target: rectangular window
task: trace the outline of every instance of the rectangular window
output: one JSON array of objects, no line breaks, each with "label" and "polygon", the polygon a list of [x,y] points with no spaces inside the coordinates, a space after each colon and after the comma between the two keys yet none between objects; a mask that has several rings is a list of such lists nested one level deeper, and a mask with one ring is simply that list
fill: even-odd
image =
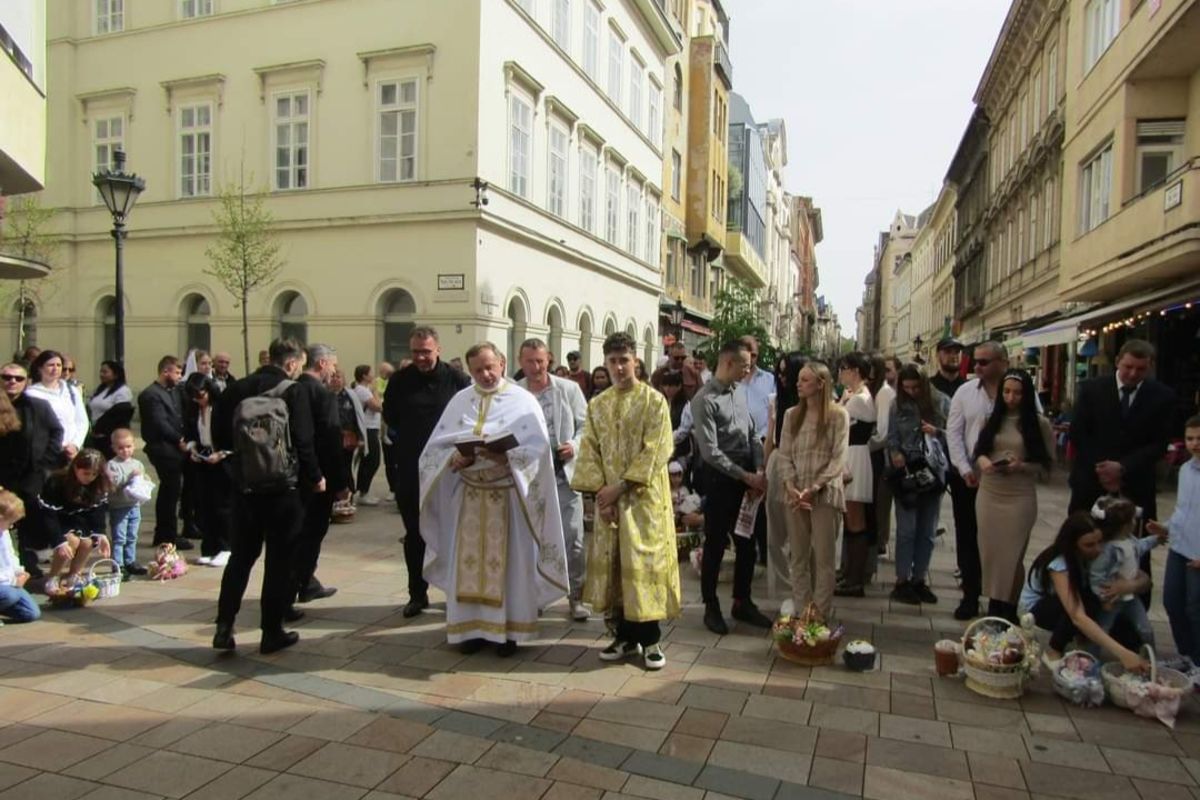
[{"label": "rectangular window", "polygon": [[570,49],[570,29],[572,0],[554,0],[553,36],[557,44],[569,53]]},{"label": "rectangular window", "polygon": [[640,129],[642,124],[642,99],[644,76],[644,66],[635,58],[631,58],[629,74],[629,104],[628,111],[630,119],[634,126]]},{"label": "rectangular window", "polygon": [[551,213],[561,217],[566,217],[568,134],[564,129],[556,125],[551,125],[549,135],[548,206]]},{"label": "rectangular window", "polygon": [[1026,258],[1025,221],[1025,208],[1018,209],[1015,246],[1015,252],[1016,258],[1014,259],[1015,265],[1018,269],[1025,262]]},{"label": "rectangular window", "polygon": [[669,239],[669,245],[666,252],[666,282],[667,287],[675,287],[678,282],[676,253],[675,242]]},{"label": "rectangular window", "polygon": [[1080,232],[1085,233],[1096,228],[1109,217],[1112,174],[1112,145],[1110,142],[1081,168],[1080,209]]},{"label": "rectangular window", "polygon": [[1117,36],[1119,26],[1120,0],[1090,0],[1085,7],[1084,18],[1084,69],[1085,73],[1095,65]]},{"label": "rectangular window", "polygon": [[681,198],[682,166],[681,154],[676,150],[672,150],[671,163],[671,193],[672,199],[678,202]]},{"label": "rectangular window", "polygon": [[702,252],[696,252],[692,254],[690,274],[690,290],[693,297],[700,298],[705,297],[704,291],[705,283],[705,270],[706,266],[705,257]]},{"label": "rectangular window", "polygon": [[418,82],[414,79],[409,80],[380,82],[378,96],[379,156],[378,170],[380,182],[412,181],[416,179],[418,103]]},{"label": "rectangular window", "polygon": [[662,89],[656,84],[651,82],[649,88],[649,96],[647,126],[647,133],[652,143],[657,146],[661,146],[662,124],[661,112],[662,100]]},{"label": "rectangular window", "polygon": [[598,80],[598,58],[600,27],[600,10],[592,0],[585,0],[583,34],[582,65],[585,72],[594,80]]},{"label": "rectangular window", "polygon": [[640,187],[630,181],[626,186],[627,202],[627,215],[626,248],[628,252],[634,256],[638,255],[638,244],[640,233],[640,221],[642,200]]},{"label": "rectangular window", "polygon": [[95,16],[95,33],[99,35],[124,31],[124,0],[94,0]]},{"label": "rectangular window", "polygon": [[1039,229],[1039,198],[1035,193],[1030,200],[1029,221],[1029,258],[1032,259],[1040,252]]},{"label": "rectangular window", "polygon": [[1045,216],[1043,227],[1047,247],[1057,240],[1057,233],[1054,216],[1055,200],[1054,192],[1055,188],[1054,178],[1046,179],[1043,197],[1043,203]]},{"label": "rectangular window", "polygon": [[212,140],[212,105],[206,103],[179,107],[179,154],[180,198],[211,195]]},{"label": "rectangular window", "polygon": [[99,172],[113,168],[114,160],[113,155],[116,149],[123,149],[124,137],[124,116],[115,116],[106,118],[96,119],[94,125],[94,171]]},{"label": "rectangular window", "polygon": [[624,43],[619,34],[614,30],[609,30],[608,80],[607,93],[612,101],[620,105],[624,58]]},{"label": "rectangular window", "polygon": [[1138,120],[1137,125],[1137,153],[1136,157],[1137,183],[1139,194],[1165,183],[1167,178],[1182,163],[1186,119],[1164,119],[1162,120]]},{"label": "rectangular window", "polygon": [[213,4],[214,0],[181,0],[181,16],[186,19],[213,15]]},{"label": "rectangular window", "polygon": [[1046,59],[1046,69],[1047,73],[1046,80],[1046,115],[1048,116],[1057,108],[1058,94],[1057,84],[1058,56],[1057,42],[1049,47]]},{"label": "rectangular window", "polygon": [[300,189],[308,187],[309,159],[309,105],[310,99],[308,91],[275,96],[275,106],[274,135],[275,139],[274,188],[278,190]]},{"label": "rectangular window", "polygon": [[620,175],[617,169],[611,165],[606,168],[606,182],[605,239],[615,245],[618,239],[620,192]]},{"label": "rectangular window", "polygon": [[1029,108],[1028,104],[1029,100],[1028,93],[1022,92],[1020,99],[1020,120],[1019,124],[1020,132],[1020,149],[1023,151],[1029,140],[1030,136],[1029,122],[1030,122]]},{"label": "rectangular window", "polygon": [[509,190],[520,196],[528,198],[530,173],[532,134],[532,110],[530,104],[523,98],[514,93],[510,95],[509,110]]},{"label": "rectangular window", "polygon": [[660,252],[658,232],[658,222],[659,212],[657,203],[648,196],[645,203],[645,240],[644,245],[646,261],[657,266],[660,259]]},{"label": "rectangular window", "polygon": [[1042,77],[1040,71],[1034,73],[1031,81],[1032,87],[1032,92],[1031,121],[1033,132],[1035,133],[1041,128],[1041,121],[1045,116],[1042,110]]},{"label": "rectangular window", "polygon": [[594,231],[595,225],[596,180],[597,160],[596,153],[589,148],[585,148],[580,151],[579,162],[580,209],[579,226],[590,232]]}]

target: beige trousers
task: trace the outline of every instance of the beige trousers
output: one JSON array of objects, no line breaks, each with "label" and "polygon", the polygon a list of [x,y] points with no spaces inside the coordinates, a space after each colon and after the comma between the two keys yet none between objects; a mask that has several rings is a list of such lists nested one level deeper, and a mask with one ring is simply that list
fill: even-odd
[{"label": "beige trousers", "polygon": [[836,536],[841,523],[842,514],[831,506],[817,505],[810,511],[795,512],[788,508],[786,515],[790,552],[790,565],[795,613],[801,614],[809,602],[813,602],[827,620],[831,612],[836,578]]}]

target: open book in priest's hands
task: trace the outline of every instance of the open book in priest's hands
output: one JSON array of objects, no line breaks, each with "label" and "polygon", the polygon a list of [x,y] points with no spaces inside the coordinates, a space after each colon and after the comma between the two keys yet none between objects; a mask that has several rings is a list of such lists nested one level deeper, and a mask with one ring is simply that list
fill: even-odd
[{"label": "open book in priest's hands", "polygon": [[474,458],[477,449],[483,449],[493,453],[505,453],[519,445],[515,436],[510,432],[502,432],[485,436],[468,435],[455,441],[454,445],[460,454],[468,458]]}]

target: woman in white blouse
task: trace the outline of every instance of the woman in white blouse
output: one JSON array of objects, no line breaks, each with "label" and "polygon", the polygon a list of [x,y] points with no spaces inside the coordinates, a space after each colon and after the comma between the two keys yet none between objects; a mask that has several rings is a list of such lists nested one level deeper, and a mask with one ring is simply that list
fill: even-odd
[{"label": "woman in white blouse", "polygon": [[63,429],[64,464],[73,457],[83,446],[89,430],[88,410],[80,393],[63,378],[64,357],[57,351],[43,350],[32,364],[30,370],[36,381],[27,390],[30,395],[44,400],[49,403]]},{"label": "woman in white blouse", "polygon": [[870,539],[870,526],[867,519],[867,509],[874,499],[874,472],[872,467],[869,443],[875,428],[877,406],[866,383],[871,373],[870,359],[862,353],[853,351],[843,356],[839,364],[839,379],[845,389],[840,400],[849,417],[849,444],[846,460],[850,481],[845,490],[845,521],[844,528],[846,563],[842,581],[834,591],[837,596],[863,597],[867,574]]},{"label": "woman in white blouse", "polygon": [[87,403],[91,424],[86,446],[99,450],[110,460],[113,455],[110,442],[111,431],[128,427],[133,415],[133,393],[127,384],[123,365],[115,361],[107,360],[102,362],[99,372],[99,385]]}]

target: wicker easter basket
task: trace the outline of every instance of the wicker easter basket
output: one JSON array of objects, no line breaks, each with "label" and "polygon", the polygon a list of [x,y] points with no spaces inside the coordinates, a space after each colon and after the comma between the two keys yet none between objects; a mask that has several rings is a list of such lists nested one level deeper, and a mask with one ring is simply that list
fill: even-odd
[{"label": "wicker easter basket", "polygon": [[844,633],[841,627],[832,630],[829,638],[818,640],[810,644],[803,642],[797,643],[794,638],[795,631],[813,624],[825,624],[823,617],[814,604],[810,603],[799,617],[777,621],[772,633],[778,652],[783,658],[803,666],[822,666],[832,664]]},{"label": "wicker easter basket", "polygon": [[[962,666],[966,677],[965,684],[971,690],[983,696],[998,699],[1014,699],[1022,696],[1036,660],[1036,644],[1017,626],[1000,617],[981,617],[970,624],[964,632],[962,639]],[[976,634],[984,623],[999,627],[1007,634],[1015,631],[1022,639],[1023,657],[1019,662],[1008,664],[998,664],[990,662],[973,646]]]},{"label": "wicker easter basket", "polygon": [[[1150,680],[1179,693],[1181,696],[1192,691],[1192,684],[1188,676],[1174,669],[1159,666],[1153,649],[1147,645],[1143,645],[1142,650],[1151,666]],[[1120,679],[1126,669],[1118,662],[1110,662],[1101,667],[1100,673],[1109,697],[1116,706],[1126,709],[1131,709],[1131,703],[1127,695],[1127,687]]]},{"label": "wicker easter basket", "polygon": [[[113,558],[96,560],[91,566],[88,573],[88,582],[96,586],[99,591],[97,599],[109,599],[119,595],[123,577],[118,563]],[[111,568],[108,574],[97,574],[97,566],[107,565]]]},{"label": "wicker easter basket", "polygon": [[[1064,653],[1061,660],[1051,671],[1054,692],[1075,705],[1083,707],[1095,707],[1103,704],[1104,696],[1104,688],[1099,673],[1100,664],[1097,658],[1086,651],[1073,650]],[[1090,664],[1088,676],[1081,682],[1073,682],[1066,676],[1064,668],[1068,659],[1073,657],[1084,660]]]}]

